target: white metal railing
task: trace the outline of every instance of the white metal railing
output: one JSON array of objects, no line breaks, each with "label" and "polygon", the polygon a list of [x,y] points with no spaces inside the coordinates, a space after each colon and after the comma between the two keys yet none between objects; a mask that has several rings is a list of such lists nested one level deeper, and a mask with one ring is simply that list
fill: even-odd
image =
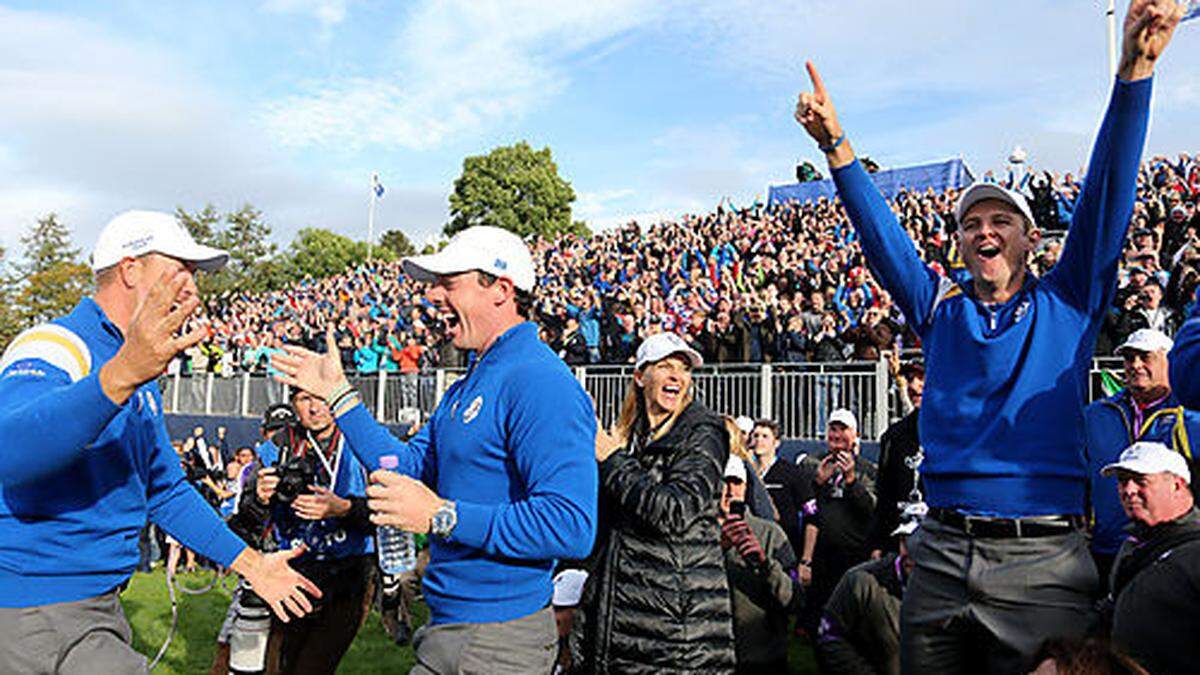
[{"label": "white metal railing", "polygon": [[[703,367],[692,375],[698,397],[711,408],[722,413],[772,419],[779,423],[785,439],[822,439],[828,414],[836,408],[848,408],[857,415],[863,440],[877,440],[899,413],[884,361],[870,362],[762,364],[727,364]],[[269,405],[286,401],[285,388],[264,375],[244,373],[228,378],[210,374],[165,376],[160,380],[166,412],[229,416],[260,417]],[[465,373],[462,369],[442,369],[417,375],[382,372],[370,375],[353,375],[349,378],[378,420],[390,424],[411,424],[427,419],[448,387]],[[632,378],[631,365],[604,365],[574,368],[575,375],[595,403],[598,418],[606,426],[615,421]],[[1089,380],[1089,399],[1103,396],[1101,372],[1121,372],[1121,359],[1095,359]]]}]

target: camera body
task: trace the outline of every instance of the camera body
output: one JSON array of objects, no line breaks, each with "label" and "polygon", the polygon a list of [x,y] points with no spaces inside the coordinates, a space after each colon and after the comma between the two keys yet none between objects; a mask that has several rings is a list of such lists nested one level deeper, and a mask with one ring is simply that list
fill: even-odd
[{"label": "camera body", "polygon": [[273,503],[286,505],[290,504],[299,496],[310,493],[310,486],[317,481],[317,469],[314,456],[310,453],[303,455],[293,455],[290,447],[280,458],[275,467],[279,480],[272,498]]}]

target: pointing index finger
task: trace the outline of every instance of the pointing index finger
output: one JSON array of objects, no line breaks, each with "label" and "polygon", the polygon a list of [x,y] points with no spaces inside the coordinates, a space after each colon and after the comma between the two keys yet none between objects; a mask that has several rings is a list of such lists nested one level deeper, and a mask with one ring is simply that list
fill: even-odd
[{"label": "pointing index finger", "polygon": [[822,79],[815,66],[811,60],[806,61],[806,68],[813,86],[814,93],[824,97],[827,93]]}]

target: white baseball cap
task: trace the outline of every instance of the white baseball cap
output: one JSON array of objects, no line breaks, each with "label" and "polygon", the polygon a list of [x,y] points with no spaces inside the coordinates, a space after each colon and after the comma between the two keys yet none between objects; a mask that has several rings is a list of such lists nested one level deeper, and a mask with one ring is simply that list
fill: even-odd
[{"label": "white baseball cap", "polygon": [[1149,328],[1145,328],[1134,331],[1116,350],[1119,355],[1123,350],[1130,349],[1145,352],[1166,352],[1171,350],[1173,346],[1173,340],[1160,330]]},{"label": "white baseball cap", "polygon": [[858,431],[857,421],[855,416],[850,410],[843,408],[833,410],[828,419],[828,424],[839,423],[847,427],[856,432]]},{"label": "white baseball cap", "polygon": [[1182,478],[1190,483],[1191,476],[1187,461],[1181,454],[1172,450],[1162,443],[1139,441],[1130,446],[1120,454],[1117,462],[1106,465],[1101,470],[1102,476],[1113,476],[1118,471],[1122,470],[1144,475],[1159,473],[1170,473]]},{"label": "white baseball cap", "polygon": [[965,190],[961,195],[956,206],[955,213],[956,220],[961,224],[962,220],[969,209],[978,202],[989,199],[994,199],[1002,201],[1016,208],[1027,220],[1031,227],[1037,225],[1026,197],[1015,191],[1009,190],[992,183],[976,182]]},{"label": "white baseball cap", "polygon": [[150,253],[157,253],[183,261],[195,263],[198,268],[205,271],[215,271],[224,266],[230,255],[225,251],[197,243],[173,214],[143,210],[131,210],[120,214],[109,221],[101,232],[91,255],[91,269],[97,272],[115,265],[125,258],[134,258]]},{"label": "white baseball cap", "polygon": [[475,270],[511,280],[518,289],[528,292],[534,289],[536,278],[532,256],[526,244],[515,234],[501,228],[489,226],[474,226],[463,230],[452,237],[445,247],[433,254],[405,257],[402,262],[404,271],[418,281],[433,282],[441,275],[450,275]]},{"label": "white baseball cap", "polygon": [[671,332],[661,332],[653,335],[645,339],[639,347],[636,354],[635,369],[639,370],[649,363],[654,363],[674,354],[681,353],[687,356],[693,368],[699,367],[704,363],[701,354],[687,344],[678,334]]},{"label": "white baseball cap", "polygon": [[747,416],[743,415],[737,417],[735,420],[735,424],[739,430],[746,434],[751,433],[755,427],[755,421]]},{"label": "white baseball cap", "polygon": [[730,479],[736,479],[744,483],[748,479],[744,461],[740,457],[731,453],[728,459],[725,468],[723,477],[727,480]]},{"label": "white baseball cap", "polygon": [[553,606],[560,607],[569,607],[579,605],[588,575],[586,571],[579,569],[566,569],[554,576],[553,581],[554,589],[552,599]]}]

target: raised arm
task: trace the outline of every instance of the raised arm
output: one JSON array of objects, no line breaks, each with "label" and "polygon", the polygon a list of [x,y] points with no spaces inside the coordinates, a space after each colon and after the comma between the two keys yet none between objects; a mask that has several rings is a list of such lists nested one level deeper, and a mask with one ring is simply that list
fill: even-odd
[{"label": "raised arm", "polygon": [[16,485],[44,478],[69,465],[92,444],[138,387],[160,375],[175,355],[195,344],[206,335],[203,327],[179,337],[175,335],[199,302],[194,296],[176,302],[188,278],[181,273],[171,278],[164,274],[135,312],[126,331],[126,341],[114,357],[94,371],[89,349],[80,336],[57,324],[46,324],[30,329],[13,340],[0,363],[0,485]]},{"label": "raised arm", "polygon": [[893,296],[912,324],[920,329],[926,323],[939,287],[937,274],[922,262],[913,243],[862,166],[857,162],[853,149],[840,124],[830,96],[820,75],[810,60],[806,65],[814,91],[800,93],[794,116],[825,154],[841,199],[860,238],[863,250],[873,274]]},{"label": "raised arm", "polygon": [[354,393],[342,369],[339,352],[331,327],[326,334],[326,352],[322,355],[295,345],[286,346],[284,352],[273,354],[271,364],[279,372],[273,377],[281,383],[304,390],[329,402],[338,427],[345,435],[348,446],[360,463],[370,471],[379,468],[382,456],[395,455],[399,460],[398,472],[417,479],[422,479],[425,468],[425,456],[431,442],[428,424],[407,444],[392,435],[388,429],[376,421]]},{"label": "raised arm", "polygon": [[1134,205],[1139,164],[1146,138],[1153,71],[1158,59],[1169,42],[1182,15],[1182,8],[1173,0],[1132,0],[1125,20],[1121,62],[1109,105],[1095,142],[1081,193],[1074,207],[1066,241],[1059,262],[1046,277],[1048,282],[1058,285],[1078,309],[1096,317],[1107,308],[1114,292],[1118,263]]}]

